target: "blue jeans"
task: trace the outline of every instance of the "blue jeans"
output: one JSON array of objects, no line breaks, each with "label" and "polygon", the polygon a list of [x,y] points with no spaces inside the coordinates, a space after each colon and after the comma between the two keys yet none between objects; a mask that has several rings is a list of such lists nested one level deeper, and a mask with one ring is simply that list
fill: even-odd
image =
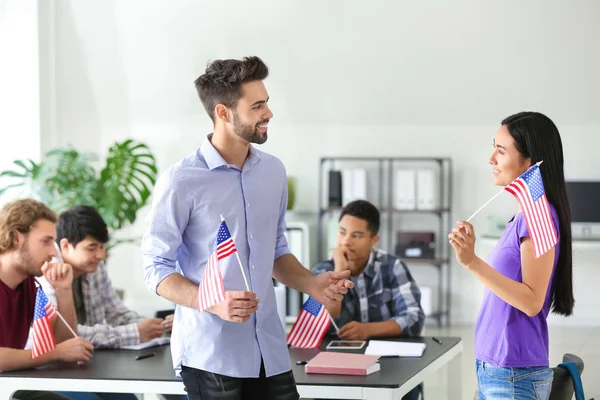
[{"label": "blue jeans", "polygon": [[478,400],[514,399],[523,400],[547,400],[550,394],[553,378],[553,372],[551,368],[547,367],[536,367],[514,368],[497,367],[476,359],[476,371],[478,386]]}]

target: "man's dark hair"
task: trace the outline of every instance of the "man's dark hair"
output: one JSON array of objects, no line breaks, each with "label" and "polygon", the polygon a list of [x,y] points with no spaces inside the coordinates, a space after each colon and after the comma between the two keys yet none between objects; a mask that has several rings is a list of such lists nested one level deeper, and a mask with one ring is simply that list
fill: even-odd
[{"label": "man's dark hair", "polygon": [[339,220],[341,220],[346,214],[366,221],[368,229],[373,236],[378,234],[380,226],[380,212],[373,204],[365,200],[357,200],[349,203],[343,208]]},{"label": "man's dark hair", "polygon": [[56,227],[57,235],[57,244],[61,239],[66,238],[71,245],[75,246],[84,239],[89,236],[102,243],[107,243],[109,239],[109,235],[106,223],[96,209],[90,206],[80,205],[72,208],[60,214]]},{"label": "man's dark hair", "polygon": [[214,112],[217,105],[222,104],[230,108],[234,108],[238,100],[244,95],[241,87],[243,83],[266,79],[268,75],[268,68],[259,57],[253,56],[251,57],[246,57],[242,60],[229,59],[223,60],[214,60],[208,64],[205,73],[196,79],[195,86],[203,106],[214,124],[215,118]]}]

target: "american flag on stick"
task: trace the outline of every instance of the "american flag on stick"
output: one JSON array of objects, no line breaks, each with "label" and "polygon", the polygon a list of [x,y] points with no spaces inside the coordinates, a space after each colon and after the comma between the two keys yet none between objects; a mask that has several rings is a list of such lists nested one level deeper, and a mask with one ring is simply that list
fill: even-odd
[{"label": "american flag on stick", "polygon": [[237,250],[225,221],[222,221],[218,230],[214,248],[210,255],[199,286],[198,299],[198,310],[201,312],[208,308],[225,300],[225,292],[223,279],[219,265],[221,261],[237,252]]},{"label": "american flag on stick", "polygon": [[57,312],[54,306],[49,300],[41,288],[42,287],[37,287],[36,299],[35,303],[33,325],[33,332],[32,359],[51,351],[56,348],[56,345],[53,331],[51,325],[51,321],[56,318]]},{"label": "american flag on stick", "polygon": [[326,308],[320,303],[311,297],[309,297],[303,306],[287,338],[287,343],[292,346],[302,348],[314,348],[320,345],[330,325],[330,316]]},{"label": "american flag on stick", "polygon": [[535,258],[539,257],[555,246],[558,241],[557,233],[554,225],[546,195],[539,166],[542,162],[538,162],[510,184],[504,188],[516,198],[524,215],[529,233],[533,242],[535,253]]}]

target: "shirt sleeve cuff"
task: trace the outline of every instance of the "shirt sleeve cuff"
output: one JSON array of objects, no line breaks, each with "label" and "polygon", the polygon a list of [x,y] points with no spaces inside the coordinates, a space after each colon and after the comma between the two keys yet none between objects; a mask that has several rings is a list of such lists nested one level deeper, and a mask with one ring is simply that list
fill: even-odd
[{"label": "shirt sleeve cuff", "polygon": [[146,277],[146,281],[148,286],[154,293],[158,294],[157,290],[158,286],[164,279],[173,274],[177,273],[173,268],[164,266],[154,266],[151,273]]},{"label": "shirt sleeve cuff", "polygon": [[408,325],[409,327],[407,319],[403,317],[399,317],[394,319],[394,321],[398,324],[400,328],[402,333],[406,333],[407,331]]},{"label": "shirt sleeve cuff", "polygon": [[285,255],[290,254],[291,254],[291,251],[290,251],[288,246],[286,245],[284,246],[283,246],[276,248],[275,253],[275,260]]}]

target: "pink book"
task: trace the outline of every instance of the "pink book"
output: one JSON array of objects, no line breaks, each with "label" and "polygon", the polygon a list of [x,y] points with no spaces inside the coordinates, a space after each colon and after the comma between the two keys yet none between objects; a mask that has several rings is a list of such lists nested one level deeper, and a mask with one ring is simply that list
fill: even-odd
[{"label": "pink book", "polygon": [[381,356],[347,353],[322,351],[318,354],[305,365],[305,373],[326,374],[355,375],[361,375],[365,376],[380,370],[380,364],[376,362]]}]

